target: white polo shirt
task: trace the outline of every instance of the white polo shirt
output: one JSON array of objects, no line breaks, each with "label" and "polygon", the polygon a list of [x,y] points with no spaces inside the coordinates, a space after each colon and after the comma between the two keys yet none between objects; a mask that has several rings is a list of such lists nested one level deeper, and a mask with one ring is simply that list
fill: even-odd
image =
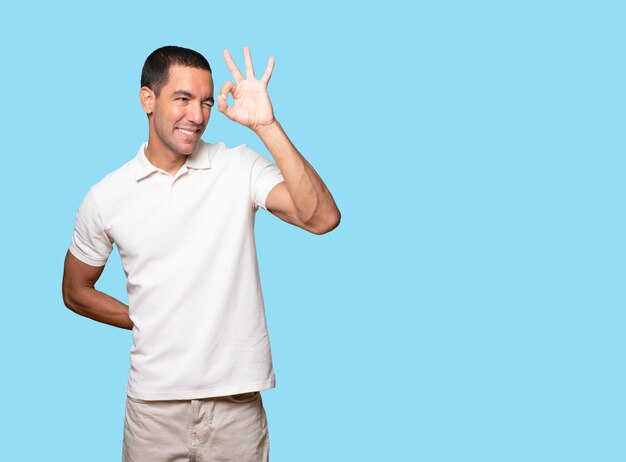
[{"label": "white polo shirt", "polygon": [[210,144],[201,140],[195,151],[174,176],[150,164],[144,152],[147,142],[142,145],[135,158],[105,177],[90,189],[78,210],[70,251],[76,258],[92,266],[104,266],[111,252],[113,243],[117,245],[126,277],[130,318],[134,322],[127,393],[131,397],[148,400],[193,399],[234,394],[272,388],[275,383],[254,239],[254,218],[259,206],[265,209],[265,199],[272,188],[283,180],[279,167],[244,145],[230,149],[222,143]]}]

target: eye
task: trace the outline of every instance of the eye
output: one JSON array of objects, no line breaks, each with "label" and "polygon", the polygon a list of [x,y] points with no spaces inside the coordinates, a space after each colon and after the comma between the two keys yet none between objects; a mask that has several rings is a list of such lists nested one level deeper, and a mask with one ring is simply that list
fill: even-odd
[{"label": "eye", "polygon": [[188,98],[184,97],[180,97],[175,100],[180,101],[186,102],[187,100],[188,102]]}]

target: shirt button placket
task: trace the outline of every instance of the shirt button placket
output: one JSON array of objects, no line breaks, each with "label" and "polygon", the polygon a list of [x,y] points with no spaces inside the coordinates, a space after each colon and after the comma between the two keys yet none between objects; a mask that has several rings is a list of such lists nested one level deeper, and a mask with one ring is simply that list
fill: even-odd
[{"label": "shirt button placket", "polygon": [[175,199],[174,194],[175,196],[175,191],[176,179],[173,179],[170,184],[169,191],[169,207],[170,211],[174,211],[175,209]]}]

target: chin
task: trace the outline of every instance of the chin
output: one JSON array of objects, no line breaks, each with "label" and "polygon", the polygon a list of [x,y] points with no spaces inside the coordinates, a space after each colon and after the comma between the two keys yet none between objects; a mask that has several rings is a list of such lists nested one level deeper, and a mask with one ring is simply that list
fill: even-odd
[{"label": "chin", "polygon": [[188,144],[182,146],[178,149],[178,153],[182,155],[190,156],[195,150],[198,144],[197,142],[192,145],[188,145]]}]

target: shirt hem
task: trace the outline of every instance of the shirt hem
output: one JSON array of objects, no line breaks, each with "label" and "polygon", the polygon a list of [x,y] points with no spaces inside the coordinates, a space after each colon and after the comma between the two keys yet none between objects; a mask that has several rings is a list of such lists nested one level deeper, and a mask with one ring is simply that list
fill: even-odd
[{"label": "shirt hem", "polygon": [[79,260],[91,266],[97,267],[101,267],[106,265],[108,258],[102,260],[98,260],[88,257],[84,255],[77,249],[73,243],[69,245],[69,250],[72,254],[75,257]]},{"label": "shirt hem", "polygon": [[126,387],[126,395],[132,398],[149,401],[154,400],[182,400],[199,399],[223,396],[270,389],[275,387],[275,378],[264,382],[253,382],[253,383],[224,386],[218,388],[197,390],[165,392],[141,392],[134,390],[128,385]]},{"label": "shirt hem", "polygon": [[279,184],[285,181],[281,173],[281,176],[274,179],[269,183],[263,191],[262,195],[263,199],[262,203],[260,202],[259,201],[258,205],[265,210],[268,210],[266,206],[266,201],[267,197],[273,188]]}]

